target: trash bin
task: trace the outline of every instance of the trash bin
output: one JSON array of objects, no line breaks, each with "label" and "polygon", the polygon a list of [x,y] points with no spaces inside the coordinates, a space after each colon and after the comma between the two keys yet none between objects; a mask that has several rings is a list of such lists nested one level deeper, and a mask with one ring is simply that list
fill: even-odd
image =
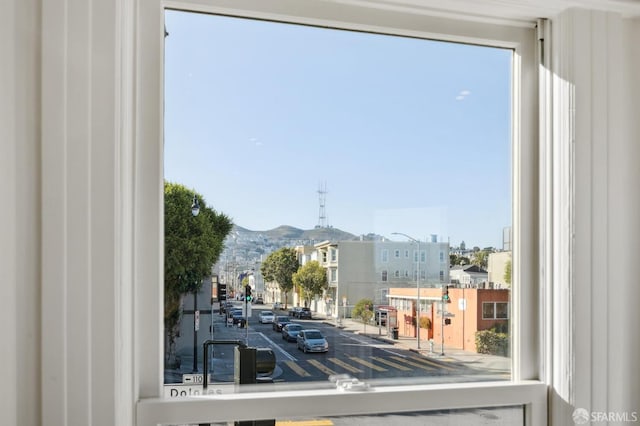
[{"label": "trash bin", "polygon": [[399,333],[399,329],[396,327],[395,327],[391,329],[392,334],[392,338],[395,340],[398,340]]}]

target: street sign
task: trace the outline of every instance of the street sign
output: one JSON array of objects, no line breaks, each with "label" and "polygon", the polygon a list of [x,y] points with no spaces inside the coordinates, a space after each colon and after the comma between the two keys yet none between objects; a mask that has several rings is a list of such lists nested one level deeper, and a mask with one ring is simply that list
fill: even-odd
[{"label": "street sign", "polygon": [[[444,317],[455,317],[455,314],[445,311],[444,313]],[[438,310],[437,313],[438,314],[442,316],[442,310]]]},{"label": "street sign", "polygon": [[458,300],[458,308],[460,311],[464,311],[466,308],[466,299],[462,298]]},{"label": "street sign", "polygon": [[235,392],[235,385],[232,383],[209,383],[205,394],[202,385],[182,384],[174,384],[164,385],[164,394],[165,398],[179,398],[192,397],[204,395],[215,395],[230,394]]},{"label": "street sign", "polygon": [[[183,384],[202,384],[203,382],[203,374],[200,374],[196,373],[194,374],[183,374]],[[209,374],[208,378],[208,382],[212,382],[213,378],[211,374]]]},{"label": "street sign", "polygon": [[199,314],[199,310],[196,310],[194,314],[194,327],[195,331],[198,331],[199,329],[199,320],[200,316]]}]

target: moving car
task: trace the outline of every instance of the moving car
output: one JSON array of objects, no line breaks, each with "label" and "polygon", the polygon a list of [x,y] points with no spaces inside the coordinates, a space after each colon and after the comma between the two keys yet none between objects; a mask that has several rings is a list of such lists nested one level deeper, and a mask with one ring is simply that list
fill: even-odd
[{"label": "moving car", "polygon": [[290,318],[287,316],[276,316],[275,320],[273,321],[272,326],[273,330],[276,331],[281,332],[283,327],[284,326],[289,323],[290,323]]},{"label": "moving car", "polygon": [[310,352],[321,352],[325,353],[328,352],[329,346],[327,341],[319,330],[315,329],[309,329],[307,330],[301,330],[297,337],[297,348],[305,353]]},{"label": "moving car", "polygon": [[274,302],[273,305],[273,310],[281,310],[282,308],[282,304],[279,302]]},{"label": "moving car", "polygon": [[275,317],[274,313],[270,311],[261,311],[259,314],[259,322],[262,324],[271,323],[274,321]]},{"label": "moving car", "polygon": [[283,326],[282,331],[282,338],[288,341],[290,341],[295,342],[299,333],[299,332],[303,330],[303,327],[299,324],[294,323],[290,323]]}]

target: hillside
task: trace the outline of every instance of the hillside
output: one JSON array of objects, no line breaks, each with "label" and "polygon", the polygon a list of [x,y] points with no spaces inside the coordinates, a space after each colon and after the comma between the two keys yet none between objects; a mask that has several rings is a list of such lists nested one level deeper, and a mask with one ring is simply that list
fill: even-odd
[{"label": "hillside", "polygon": [[294,227],[286,225],[282,225],[274,229],[263,231],[254,231],[235,225],[234,227],[235,231],[245,235],[255,234],[273,240],[280,240],[284,239],[293,240],[307,240],[318,241],[329,240],[333,241],[350,240],[357,238],[354,234],[349,233],[336,228],[316,228],[308,230],[304,230]]}]

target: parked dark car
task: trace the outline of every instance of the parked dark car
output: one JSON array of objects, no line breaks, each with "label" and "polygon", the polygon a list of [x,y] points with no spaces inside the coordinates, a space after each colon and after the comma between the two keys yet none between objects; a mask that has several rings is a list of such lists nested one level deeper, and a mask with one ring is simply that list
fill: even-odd
[{"label": "parked dark car", "polygon": [[233,305],[232,303],[227,301],[223,301],[220,305],[220,313],[223,314],[232,309],[233,309]]},{"label": "parked dark car", "polygon": [[291,307],[288,312],[288,315],[291,317],[297,317],[297,314],[301,308],[299,307]]},{"label": "parked dark car", "polygon": [[262,297],[258,297],[257,299],[256,297],[255,304],[264,304],[264,299]]},{"label": "parked dark car", "polygon": [[312,314],[310,308],[304,307],[303,307],[296,313],[297,318],[304,319],[310,319],[312,318]]},{"label": "parked dark car", "polygon": [[276,316],[275,320],[273,321],[272,326],[273,330],[276,331],[281,332],[284,325],[285,325],[291,322],[289,317],[287,316]]},{"label": "parked dark car", "polygon": [[231,313],[233,321],[233,325],[238,325],[239,323],[240,327],[244,327],[246,320],[244,317],[243,312],[240,310],[235,310],[231,312]]}]

